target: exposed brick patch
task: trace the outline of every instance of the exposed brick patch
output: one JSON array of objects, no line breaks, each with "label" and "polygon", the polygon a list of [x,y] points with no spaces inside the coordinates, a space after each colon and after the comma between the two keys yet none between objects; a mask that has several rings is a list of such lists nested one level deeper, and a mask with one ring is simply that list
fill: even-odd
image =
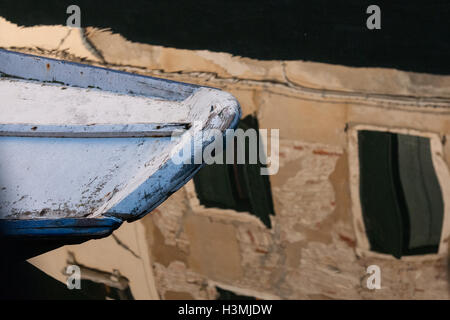
[{"label": "exposed brick patch", "polygon": [[255,241],[254,237],[250,231],[249,229],[247,232],[247,233],[249,236],[252,243],[256,242]]},{"label": "exposed brick patch", "polygon": [[341,234],[339,234],[339,238],[345,242],[349,247],[354,248],[356,247],[356,241],[352,239],[351,238]]},{"label": "exposed brick patch", "polygon": [[339,156],[343,155],[341,153],[333,152],[326,151],[322,149],[315,149],[317,150],[313,150],[313,154],[319,155],[334,156]]}]

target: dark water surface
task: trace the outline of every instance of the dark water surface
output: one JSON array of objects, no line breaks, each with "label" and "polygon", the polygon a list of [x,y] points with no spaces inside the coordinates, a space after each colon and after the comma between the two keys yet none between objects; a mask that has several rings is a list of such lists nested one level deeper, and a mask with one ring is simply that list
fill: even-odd
[{"label": "dark water surface", "polygon": [[[66,9],[70,4],[80,5],[82,14],[82,26],[109,28],[133,41],[186,49],[203,49],[226,52],[242,56],[260,59],[305,60],[353,66],[376,67],[391,67],[404,70],[440,74],[450,74],[450,1],[444,0],[412,1],[399,0],[381,1],[349,0],[299,0],[295,1],[287,0],[268,1],[264,0],[200,0],[194,1],[150,0],[107,1],[99,0],[14,0],[0,0],[0,16],[20,25],[28,26],[40,24],[65,24],[67,18]],[[367,6],[374,3],[381,7],[381,30],[370,30],[366,29]]]}]

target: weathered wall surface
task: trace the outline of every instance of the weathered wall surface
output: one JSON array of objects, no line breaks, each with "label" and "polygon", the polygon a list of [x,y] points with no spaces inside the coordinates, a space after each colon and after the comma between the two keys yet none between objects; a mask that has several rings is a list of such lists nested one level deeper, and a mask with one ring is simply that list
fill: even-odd
[{"label": "weathered wall surface", "polygon": [[[68,34],[77,37],[67,44],[62,31],[59,41],[41,40],[45,45],[37,45],[34,39],[24,35],[29,31],[9,25],[16,37],[1,35],[0,43],[2,47],[97,64],[128,71],[222,88],[234,94],[241,103],[244,115],[256,114],[261,128],[280,128],[280,172],[270,177],[275,208],[271,229],[267,228],[255,217],[246,213],[204,207],[200,205],[191,182],[141,221],[145,227],[158,293],[163,298],[215,299],[217,295],[216,286],[241,294],[263,298],[300,299],[398,299],[408,298],[449,299],[448,254],[420,259],[401,259],[357,254],[356,233],[354,229],[350,190],[347,127],[353,124],[370,124],[388,128],[407,128],[438,134],[442,137],[450,134],[450,77],[373,68],[354,68],[299,61],[260,61],[213,52],[181,50],[129,42],[119,35],[90,28]],[[381,266],[382,290],[366,289],[366,268],[373,264]],[[450,165],[450,151],[446,142],[443,157]],[[48,35],[48,30],[40,29],[38,33]]]}]

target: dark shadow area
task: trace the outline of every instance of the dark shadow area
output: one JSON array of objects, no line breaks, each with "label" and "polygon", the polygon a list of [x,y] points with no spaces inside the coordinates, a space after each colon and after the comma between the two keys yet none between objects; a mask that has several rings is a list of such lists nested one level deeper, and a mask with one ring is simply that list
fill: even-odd
[{"label": "dark shadow area", "polygon": [[75,245],[97,238],[87,237],[64,238],[54,239],[47,239],[29,238],[25,237],[21,238],[12,238],[2,237],[0,232],[0,250],[3,260],[11,262],[21,262],[39,255],[66,245]]},{"label": "dark shadow area", "polygon": [[231,291],[218,287],[216,287],[218,294],[217,300],[256,300],[254,297],[239,295]]},{"label": "dark shadow area", "polygon": [[394,133],[362,130],[358,132],[360,179],[360,197],[364,223],[371,250],[380,253],[391,254],[397,258],[410,255],[434,254],[438,252],[443,225],[444,211],[444,206],[441,188],[432,162],[430,142],[428,138]]},{"label": "dark shadow area", "polygon": [[0,266],[0,270],[2,277],[2,283],[0,287],[0,299],[13,300],[21,299],[30,300],[77,300],[81,299],[85,300],[90,298],[86,296],[79,290],[70,290],[62,283],[53,278],[27,262],[12,263],[2,259]]},{"label": "dark shadow area", "polygon": [[8,1],[2,0],[0,4],[0,15],[13,22],[23,26],[60,24],[64,25],[67,19],[66,8],[72,4],[80,5],[82,27],[92,26],[111,29],[132,41],[188,49],[205,49],[265,60],[303,60],[361,67],[387,67],[410,71],[440,74],[450,74],[450,28],[449,24],[450,2],[441,0],[417,1],[393,0],[375,2],[381,9],[381,30],[368,30],[366,26],[368,15],[365,9],[374,2],[363,0],[342,0],[338,1],[314,0],[280,0],[276,1],[258,0],[214,0],[179,1],[167,0],[102,1],[82,0],[40,1],[26,0]]},{"label": "dark shadow area", "polygon": [[[129,281],[118,272],[112,273],[91,268],[85,266],[80,264],[75,260],[67,260],[68,265],[77,265],[80,269],[80,288],[68,289],[67,285],[55,279],[28,262],[16,260],[2,250],[2,258],[0,262],[0,273],[2,277],[0,288],[0,300],[104,300],[108,299],[119,300],[133,300],[134,298],[129,286]],[[32,246],[35,253],[37,247],[44,252],[45,245],[42,241]],[[64,274],[69,277],[71,273]]]},{"label": "dark shadow area", "polygon": [[[226,158],[227,148],[222,152],[223,164],[214,163],[203,167],[193,178],[196,192],[200,203],[206,207],[214,207],[224,209],[232,209],[239,212],[247,212],[259,218],[264,225],[268,228],[272,228],[270,216],[275,214],[272,197],[270,181],[268,175],[261,175],[261,168],[266,167],[259,160],[254,164],[250,164],[250,138],[244,136],[241,145],[235,136],[233,145],[234,151],[234,163],[227,165]],[[239,121],[238,129],[242,129],[246,132],[251,129],[255,130],[255,140],[258,146],[261,138],[258,133],[259,126],[256,116],[249,115]],[[238,152],[245,156],[245,164],[238,164],[237,157]]]}]

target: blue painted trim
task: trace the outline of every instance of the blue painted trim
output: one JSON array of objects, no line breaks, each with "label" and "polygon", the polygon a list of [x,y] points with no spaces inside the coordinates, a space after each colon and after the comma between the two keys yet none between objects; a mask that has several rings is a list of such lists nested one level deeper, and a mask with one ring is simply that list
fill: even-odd
[{"label": "blue painted trim", "polygon": [[122,224],[122,220],[114,217],[104,217],[102,218],[73,218],[26,220],[0,220],[0,237],[5,238],[25,238],[29,237],[36,238],[50,238],[54,239],[59,238],[88,237],[93,238],[106,236],[110,234]]},{"label": "blue painted trim", "polygon": [[[176,164],[170,160],[136,189],[105,214],[119,217],[130,222],[141,218],[156,208],[170,196],[190,180],[205,164]],[[240,112],[235,115],[228,129],[236,129],[241,115]],[[161,184],[161,181],[171,181],[168,183]],[[194,163],[193,157],[190,163]],[[224,133],[224,138],[226,137]]]},{"label": "blue painted trim", "polygon": [[6,76],[38,81],[60,83],[71,86],[86,88],[95,88],[118,93],[139,95],[148,97],[157,98],[173,101],[181,101],[190,96],[200,86],[135,74],[83,64],[42,57],[0,49],[0,74],[2,73]]}]

